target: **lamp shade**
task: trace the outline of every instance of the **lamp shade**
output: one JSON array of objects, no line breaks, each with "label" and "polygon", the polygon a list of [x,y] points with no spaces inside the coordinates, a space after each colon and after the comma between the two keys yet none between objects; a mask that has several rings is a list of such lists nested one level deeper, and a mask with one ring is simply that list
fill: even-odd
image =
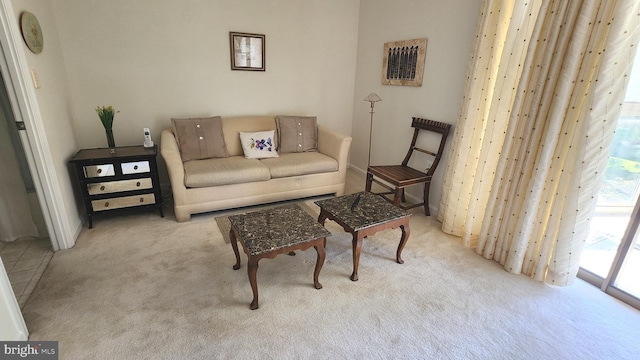
[{"label": "lamp shade", "polygon": [[370,93],[364,100],[364,101],[368,101],[373,103],[374,102],[378,102],[383,100],[375,93]]}]

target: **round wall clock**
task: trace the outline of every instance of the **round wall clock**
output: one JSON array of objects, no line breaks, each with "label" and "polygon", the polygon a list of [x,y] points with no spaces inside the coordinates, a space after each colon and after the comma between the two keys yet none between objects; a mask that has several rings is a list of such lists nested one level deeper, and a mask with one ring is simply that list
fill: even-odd
[{"label": "round wall clock", "polygon": [[42,52],[43,46],[43,37],[41,28],[37,19],[32,13],[28,12],[23,12],[20,19],[20,23],[22,35],[25,42],[28,47],[32,52],[37,54]]}]

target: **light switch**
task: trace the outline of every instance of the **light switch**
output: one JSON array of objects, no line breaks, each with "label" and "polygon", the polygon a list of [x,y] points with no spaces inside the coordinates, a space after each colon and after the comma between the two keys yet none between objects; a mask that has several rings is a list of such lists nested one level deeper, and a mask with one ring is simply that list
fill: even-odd
[{"label": "light switch", "polygon": [[33,83],[35,88],[37,89],[41,88],[41,86],[38,75],[36,69],[30,69],[30,71]]}]

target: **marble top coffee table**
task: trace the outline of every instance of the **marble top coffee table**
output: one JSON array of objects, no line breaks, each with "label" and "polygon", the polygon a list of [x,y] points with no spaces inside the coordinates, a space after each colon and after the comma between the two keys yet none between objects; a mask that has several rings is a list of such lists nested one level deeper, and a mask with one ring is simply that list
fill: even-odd
[{"label": "marble top coffee table", "polygon": [[230,239],[236,258],[236,263],[233,267],[234,271],[240,268],[240,258],[237,244],[239,240],[248,258],[248,275],[253,293],[253,300],[249,308],[253,310],[258,309],[258,298],[257,277],[258,261],[263,258],[274,258],[280,254],[287,253],[294,255],[293,250],[306,250],[312,246],[317,250],[317,260],[314,272],[314,285],[316,289],[321,289],[322,285],[317,281],[326,256],[324,248],[327,236],[332,235],[310,215],[296,205],[292,204],[253,212],[228,216],[231,224]]},{"label": "marble top coffee table", "polygon": [[317,221],[323,225],[326,219],[332,220],[342,226],[345,231],[351,233],[353,237],[352,243],[353,253],[353,272],[351,276],[352,281],[358,281],[358,268],[363,239],[380,231],[387,229],[400,227],[402,234],[396,254],[396,261],[400,264],[404,263],[400,256],[410,234],[409,221],[410,214],[386,201],[378,195],[366,192],[352,194],[314,202],[322,209]]}]

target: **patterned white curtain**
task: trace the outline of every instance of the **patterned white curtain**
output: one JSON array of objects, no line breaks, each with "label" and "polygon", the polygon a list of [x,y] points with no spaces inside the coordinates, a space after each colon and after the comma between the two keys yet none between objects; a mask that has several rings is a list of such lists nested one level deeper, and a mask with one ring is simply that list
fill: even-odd
[{"label": "patterned white curtain", "polygon": [[469,70],[465,95],[453,142],[453,152],[446,170],[443,193],[438,214],[443,231],[462,237],[465,246],[475,246],[477,253],[500,262],[511,273],[525,273],[537,280],[557,285],[571,285],[579,268],[579,261],[607,161],[609,147],[617,121],[640,35],[640,2],[636,0],[541,0],[527,1],[485,0]]}]

